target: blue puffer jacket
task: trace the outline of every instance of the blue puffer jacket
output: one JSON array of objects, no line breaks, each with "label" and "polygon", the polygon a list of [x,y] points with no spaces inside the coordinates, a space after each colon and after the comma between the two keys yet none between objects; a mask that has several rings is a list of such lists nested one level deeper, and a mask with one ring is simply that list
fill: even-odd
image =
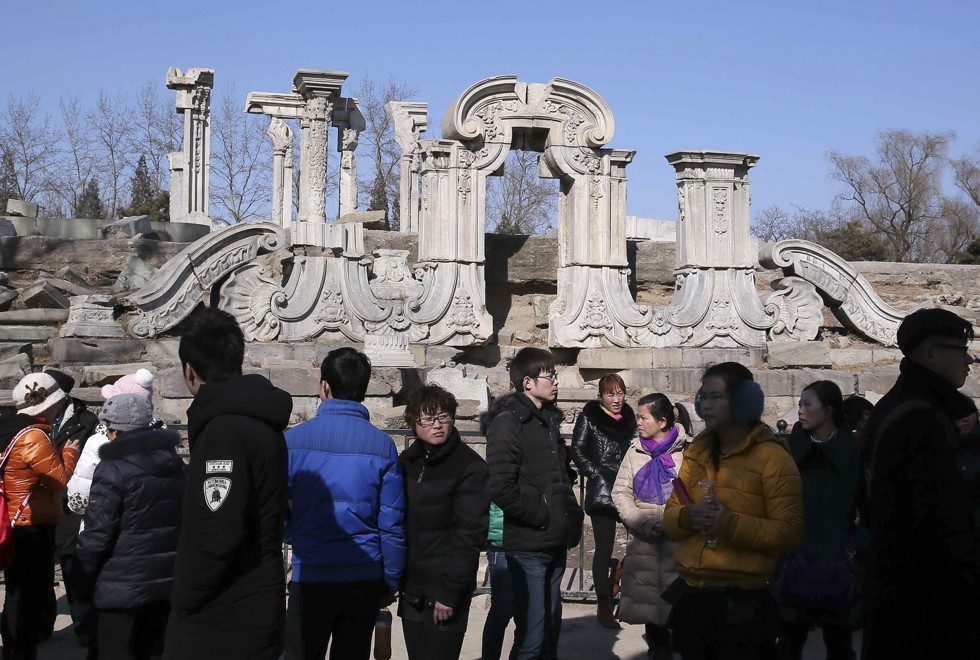
[{"label": "blue puffer jacket", "polygon": [[285,538],[292,544],[293,556],[292,581],[304,583],[344,582],[384,579],[393,589],[397,587],[404,569],[406,551],[404,521],[405,509],[403,482],[395,444],[389,436],[370,424],[368,410],[359,402],[329,399],[320,404],[316,417],[287,431],[286,436],[289,458],[289,484],[291,511],[287,520]]}]

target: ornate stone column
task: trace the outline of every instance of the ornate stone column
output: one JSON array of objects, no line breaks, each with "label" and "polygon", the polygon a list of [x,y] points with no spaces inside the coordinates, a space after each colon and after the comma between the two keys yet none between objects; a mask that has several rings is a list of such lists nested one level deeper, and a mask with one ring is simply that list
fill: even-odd
[{"label": "ornate stone column", "polygon": [[293,79],[293,92],[300,95],[306,102],[301,115],[300,196],[300,206],[297,221],[325,223],[325,202],[326,192],[328,131],[332,114],[334,101],[340,97],[341,87],[349,74],[345,72],[299,69]]},{"label": "ornate stone column", "polygon": [[272,217],[273,223],[285,228],[290,226],[292,219],[292,152],[293,132],[281,118],[272,116],[267,134],[273,143],[273,170]]},{"label": "ornate stone column", "polygon": [[386,111],[394,127],[395,138],[402,150],[399,172],[400,176],[400,195],[399,199],[400,219],[399,229],[404,232],[419,232],[419,214],[420,192],[419,169],[420,135],[427,130],[427,103],[419,102],[388,102],[386,106]]},{"label": "ornate stone column", "polygon": [[167,87],[176,91],[176,111],[184,116],[182,152],[171,155],[171,221],[204,224],[210,226],[209,207],[210,113],[210,95],[214,80],[214,69],[192,68],[185,73],[176,68],[169,68],[166,79]]}]

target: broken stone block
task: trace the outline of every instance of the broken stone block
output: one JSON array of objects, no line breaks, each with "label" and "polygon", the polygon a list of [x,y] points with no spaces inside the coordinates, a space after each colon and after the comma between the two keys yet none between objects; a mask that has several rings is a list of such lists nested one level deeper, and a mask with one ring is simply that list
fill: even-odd
[{"label": "broken stone block", "polygon": [[90,295],[95,293],[94,289],[86,285],[80,285],[70,281],[54,277],[43,277],[42,279],[48,282],[57,289],[70,296]]},{"label": "broken stone block", "polygon": [[17,231],[15,226],[13,222],[6,218],[0,218],[0,237],[12,237],[17,235]]},{"label": "broken stone block", "polygon": [[28,355],[21,353],[17,353],[0,361],[0,388],[7,389],[12,389],[20,380],[24,376],[31,372],[31,361]]},{"label": "broken stone block", "polygon": [[8,199],[6,206],[6,215],[11,216],[15,216],[31,218],[38,218],[38,204],[22,200],[12,199]]},{"label": "broken stone block", "polygon": [[832,361],[828,345],[824,342],[814,341],[801,342],[794,341],[790,342],[767,342],[768,353],[767,358],[769,368],[804,367],[831,367]]},{"label": "broken stone block", "polygon": [[55,309],[23,309],[25,310],[4,311],[0,313],[0,325],[13,325],[17,324],[28,325],[52,325],[63,322],[68,318],[69,310]]},{"label": "broken stone block", "polygon": [[363,224],[365,229],[389,230],[390,228],[386,215],[386,211],[382,210],[376,210],[374,211],[354,212],[345,214],[336,220],[334,224],[359,223]]},{"label": "broken stone block", "polygon": [[0,288],[0,311],[5,311],[9,310],[12,304],[19,294],[16,290],[7,288]]},{"label": "broken stone block", "polygon": [[137,290],[145,285],[155,273],[157,269],[153,266],[137,256],[133,255],[129,259],[118,277],[116,282],[113,286],[113,291],[117,292]]},{"label": "broken stone block", "polygon": [[114,310],[114,300],[112,296],[96,294],[90,295],[72,296],[70,300],[71,304],[68,314],[67,322],[61,327],[60,336],[65,337],[124,337],[125,333],[119,322],[115,321]]},{"label": "broken stone block", "polygon": [[152,372],[154,368],[151,362],[137,362],[135,363],[92,365],[83,367],[82,376],[82,384],[90,386],[100,386],[113,383],[121,377],[129,374],[133,374],[139,369],[146,369]]},{"label": "broken stone block", "polygon": [[45,280],[40,280],[21,291],[21,299],[26,308],[43,308],[68,309],[70,305],[69,298],[51,284]]},{"label": "broken stone block", "polygon": [[489,403],[489,388],[486,376],[469,377],[463,369],[445,368],[439,368],[429,372],[426,377],[426,382],[439,385],[454,395],[458,401],[465,399],[474,400],[478,402],[481,410],[487,410]]},{"label": "broken stone block", "polygon": [[64,280],[80,286],[88,287],[89,285],[86,279],[79,274],[70,266],[66,266],[54,272],[54,277],[58,279]]},{"label": "broken stone block", "polygon": [[0,342],[45,342],[53,336],[55,332],[55,328],[50,326],[36,325],[27,326],[23,325],[0,325]]},{"label": "broken stone block", "polygon": [[0,360],[6,359],[18,354],[26,354],[31,361],[33,360],[32,353],[32,344],[27,342],[8,342],[6,343],[0,343]]},{"label": "broken stone block", "polygon": [[532,308],[533,316],[535,325],[540,328],[544,328],[549,326],[549,305],[558,297],[554,295],[534,295],[530,303]]},{"label": "broken stone block", "polygon": [[124,217],[108,223],[102,227],[103,235],[107,238],[115,238],[134,237],[138,235],[149,233],[152,230],[149,217],[145,215]]},{"label": "broken stone block", "polygon": [[370,422],[381,429],[389,429],[404,428],[405,424],[404,418],[405,406],[385,406],[370,409]]}]

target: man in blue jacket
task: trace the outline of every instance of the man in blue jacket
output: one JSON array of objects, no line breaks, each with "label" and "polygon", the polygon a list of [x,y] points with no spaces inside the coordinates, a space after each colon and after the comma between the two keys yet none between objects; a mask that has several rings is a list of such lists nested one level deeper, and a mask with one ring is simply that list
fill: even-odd
[{"label": "man in blue jacket", "polygon": [[404,491],[395,442],[369,422],[369,413],[362,403],[370,380],[371,364],[366,356],[347,346],[330,352],[321,363],[320,404],[315,418],[286,432],[289,461],[289,485],[291,510],[286,529],[286,540],[292,544],[293,557],[286,625],[286,660],[323,660],[330,644],[330,659],[369,659],[373,624],[381,607],[391,602],[405,566]]}]

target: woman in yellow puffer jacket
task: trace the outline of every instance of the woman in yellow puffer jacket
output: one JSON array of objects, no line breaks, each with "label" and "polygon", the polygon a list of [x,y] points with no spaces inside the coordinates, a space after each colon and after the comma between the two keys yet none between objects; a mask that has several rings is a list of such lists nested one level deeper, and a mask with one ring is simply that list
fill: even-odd
[{"label": "woman in yellow puffer jacket", "polygon": [[678,477],[685,488],[675,487],[664,514],[664,530],[679,543],[674,556],[680,577],[663,596],[673,605],[670,621],[675,649],[686,660],[701,659],[774,658],[779,618],[767,585],[775,571],[778,555],[799,545],[803,534],[802,484],[799,473],[785,443],[760,421],[764,405],[764,394],[745,366],[729,361],[706,369],[694,407],[707,426],[686,451]]}]

